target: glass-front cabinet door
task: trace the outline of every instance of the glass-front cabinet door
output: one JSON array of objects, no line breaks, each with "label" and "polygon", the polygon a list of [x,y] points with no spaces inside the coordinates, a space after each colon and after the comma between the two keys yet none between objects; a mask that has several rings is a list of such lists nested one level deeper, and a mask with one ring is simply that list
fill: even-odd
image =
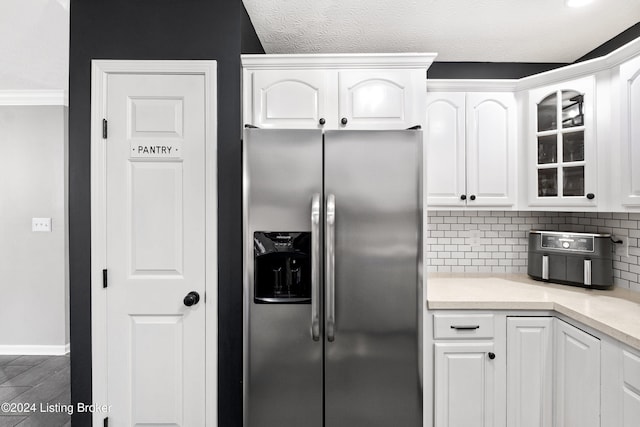
[{"label": "glass-front cabinet door", "polygon": [[529,201],[531,205],[570,206],[574,205],[589,206],[596,206],[596,196],[595,192],[596,178],[594,126],[594,77],[589,77],[574,81],[531,90],[529,98],[533,139],[530,152]]}]

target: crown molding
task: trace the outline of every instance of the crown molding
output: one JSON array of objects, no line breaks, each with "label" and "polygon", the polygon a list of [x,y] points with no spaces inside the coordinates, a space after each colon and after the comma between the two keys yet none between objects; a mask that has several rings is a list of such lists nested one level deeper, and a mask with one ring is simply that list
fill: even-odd
[{"label": "crown molding", "polygon": [[394,53],[392,54],[247,54],[241,55],[242,68],[248,69],[329,69],[372,68],[382,67],[389,69],[423,68],[427,69],[438,55],[434,53]]}]

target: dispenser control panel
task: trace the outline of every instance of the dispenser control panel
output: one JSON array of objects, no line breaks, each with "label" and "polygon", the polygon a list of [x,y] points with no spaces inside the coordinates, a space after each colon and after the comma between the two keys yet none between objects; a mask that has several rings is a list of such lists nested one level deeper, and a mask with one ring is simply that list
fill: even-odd
[{"label": "dispenser control panel", "polygon": [[594,236],[586,236],[581,234],[547,233],[541,233],[541,246],[542,248],[580,252],[594,252]]}]

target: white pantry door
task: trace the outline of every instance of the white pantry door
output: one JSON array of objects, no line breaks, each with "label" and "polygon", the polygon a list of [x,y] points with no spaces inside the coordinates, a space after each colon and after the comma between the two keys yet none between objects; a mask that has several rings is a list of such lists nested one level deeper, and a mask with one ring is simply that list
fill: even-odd
[{"label": "white pantry door", "polygon": [[[108,275],[107,298],[107,356],[109,424],[115,426],[179,426],[192,427],[205,425],[205,195],[205,79],[203,75],[139,74],[109,74],[106,89],[106,113],[108,132],[105,144],[106,196],[106,263]],[[185,305],[184,297],[192,291],[199,293],[200,301],[190,306]]]}]

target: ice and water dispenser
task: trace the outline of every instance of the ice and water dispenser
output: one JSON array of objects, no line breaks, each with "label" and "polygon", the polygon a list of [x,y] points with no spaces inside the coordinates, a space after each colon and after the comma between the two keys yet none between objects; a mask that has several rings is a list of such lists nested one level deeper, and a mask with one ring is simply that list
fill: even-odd
[{"label": "ice and water dispenser", "polygon": [[528,273],[533,279],[598,289],[605,289],[613,286],[613,243],[610,234],[599,234],[543,231],[531,230],[529,236]]},{"label": "ice and water dispenser", "polygon": [[254,232],[254,303],[298,303],[307,304],[311,302],[311,232]]}]

